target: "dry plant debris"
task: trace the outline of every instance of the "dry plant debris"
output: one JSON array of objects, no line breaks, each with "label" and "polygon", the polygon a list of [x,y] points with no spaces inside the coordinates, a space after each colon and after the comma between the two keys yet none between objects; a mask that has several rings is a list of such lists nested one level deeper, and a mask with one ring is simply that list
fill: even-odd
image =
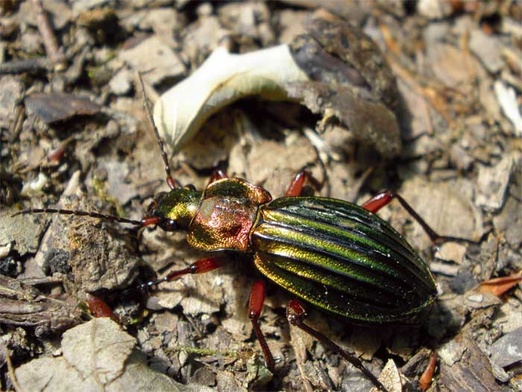
[{"label": "dry plant debris", "polygon": [[[38,390],[51,389],[56,391],[87,390],[119,391],[124,390],[144,390],[195,391],[196,389],[177,383],[167,376],[152,370],[147,366],[145,357],[135,349],[136,341],[133,337],[124,332],[116,323],[106,318],[98,318],[76,327],[70,329],[63,334],[61,345],[62,355],[54,358],[44,357],[32,361],[16,369],[15,375],[19,387],[23,390]],[[209,387],[196,390],[209,390]]]},{"label": "dry plant debris", "polygon": [[315,13],[307,27],[307,33],[298,36],[288,45],[283,45],[239,55],[230,53],[223,47],[217,48],[194,74],[162,95],[155,105],[154,118],[162,137],[171,145],[173,154],[177,152],[189,138],[193,136],[208,118],[228,105],[248,96],[257,95],[264,99],[278,101],[293,99],[302,103],[315,113],[322,115],[322,122],[338,120],[357,137],[370,143],[378,151],[387,157],[399,155],[401,144],[397,121],[392,109],[398,105],[397,89],[395,81],[377,46],[357,29],[353,29],[344,20],[324,11]]},{"label": "dry plant debris", "polygon": [[[247,259],[233,257],[227,268],[200,276],[188,276],[160,287],[148,297],[127,295],[139,282],[186,265],[202,256],[186,246],[183,235],[167,235],[159,230],[135,230],[90,219],[38,215],[10,218],[13,212],[26,207],[69,206],[140,218],[153,195],[165,190],[163,165],[145,117],[135,74],[142,72],[151,101],[173,88],[177,104],[192,104],[181,127],[167,128],[176,180],[202,188],[216,166],[266,188],[275,196],[281,195],[293,174],[304,167],[311,169],[320,186],[317,193],[361,203],[383,188],[398,190],[438,232],[470,239],[476,243],[447,243],[436,249],[400,206],[393,204],[378,214],[403,233],[429,264],[437,278],[440,293],[436,308],[421,327],[398,326],[383,328],[352,326],[310,310],[309,322],[344,347],[357,353],[391,391],[417,387],[435,349],[439,358],[431,386],[433,390],[522,390],[521,332],[522,328],[522,148],[521,129],[522,65],[522,9],[518,1],[357,1],[205,2],[173,0],[108,1],[104,0],[0,2],[0,337],[1,390],[40,390],[50,379],[54,388],[135,389],[142,385],[173,390],[368,390],[372,386],[359,372],[299,331],[289,327],[283,315],[288,296],[271,286],[261,323],[278,363],[276,374],[267,372],[245,310],[249,289],[257,274]],[[276,90],[286,102],[265,100],[258,87],[215,97],[253,70],[243,59],[275,51],[285,58],[261,59],[276,77]],[[108,300],[125,328],[107,320],[88,320],[84,302],[92,291]],[[208,67],[236,76],[214,79],[201,73]],[[286,64],[297,78],[277,71]],[[178,115],[165,102],[166,116]]]}]

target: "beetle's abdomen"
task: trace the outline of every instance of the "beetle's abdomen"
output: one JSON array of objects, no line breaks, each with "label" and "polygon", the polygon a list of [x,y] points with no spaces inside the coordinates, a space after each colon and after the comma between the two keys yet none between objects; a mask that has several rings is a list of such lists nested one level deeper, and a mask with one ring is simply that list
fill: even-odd
[{"label": "beetle's abdomen", "polygon": [[341,200],[313,197],[283,197],[260,207],[259,217],[251,233],[251,242],[257,268],[270,279],[292,293],[324,310],[358,323],[387,323],[413,320],[431,306],[437,294],[434,280],[428,268],[401,235],[386,222],[359,206]]}]

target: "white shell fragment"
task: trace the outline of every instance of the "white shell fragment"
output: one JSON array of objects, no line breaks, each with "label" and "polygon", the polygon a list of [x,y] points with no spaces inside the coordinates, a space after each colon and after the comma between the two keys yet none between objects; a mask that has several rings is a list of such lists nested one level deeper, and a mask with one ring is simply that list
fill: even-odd
[{"label": "white shell fragment", "polygon": [[185,141],[194,135],[200,127],[210,116],[231,103],[247,96],[260,95],[264,100],[289,100],[284,86],[293,82],[309,80],[307,76],[294,62],[287,44],[240,55],[230,53],[223,47],[217,48],[195,73],[162,95],[154,107],[154,120],[161,136],[172,148],[174,154]]},{"label": "white shell fragment", "polygon": [[494,87],[497,98],[505,116],[506,116],[513,125],[516,136],[522,137],[522,115],[518,106],[517,100],[514,89],[510,87],[505,86],[501,81],[495,81]]}]

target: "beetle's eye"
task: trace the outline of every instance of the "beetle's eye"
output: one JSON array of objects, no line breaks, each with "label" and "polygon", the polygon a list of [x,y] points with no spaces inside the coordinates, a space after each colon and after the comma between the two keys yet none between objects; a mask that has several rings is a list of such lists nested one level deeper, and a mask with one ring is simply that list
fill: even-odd
[{"label": "beetle's eye", "polygon": [[166,219],[162,221],[161,222],[159,226],[165,231],[176,231],[177,229],[177,224],[175,220],[167,219]]}]

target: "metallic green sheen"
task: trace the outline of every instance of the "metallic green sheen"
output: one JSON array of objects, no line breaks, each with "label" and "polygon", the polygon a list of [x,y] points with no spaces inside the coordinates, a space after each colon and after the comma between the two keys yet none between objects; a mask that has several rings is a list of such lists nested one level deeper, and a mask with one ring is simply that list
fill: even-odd
[{"label": "metallic green sheen", "polygon": [[174,189],[167,193],[160,193],[155,199],[149,210],[147,217],[156,217],[167,218],[176,221],[179,229],[187,230],[190,224],[198,212],[199,207],[203,193],[192,188],[188,187],[183,187]]},{"label": "metallic green sheen", "polygon": [[257,268],[268,278],[300,298],[313,304],[321,309],[357,323],[380,323],[413,322],[424,316],[434,302],[437,292],[434,279],[427,266],[400,234],[387,223],[374,214],[357,205],[342,200],[314,197],[284,197],[260,206],[258,218],[251,232],[251,244]]}]

